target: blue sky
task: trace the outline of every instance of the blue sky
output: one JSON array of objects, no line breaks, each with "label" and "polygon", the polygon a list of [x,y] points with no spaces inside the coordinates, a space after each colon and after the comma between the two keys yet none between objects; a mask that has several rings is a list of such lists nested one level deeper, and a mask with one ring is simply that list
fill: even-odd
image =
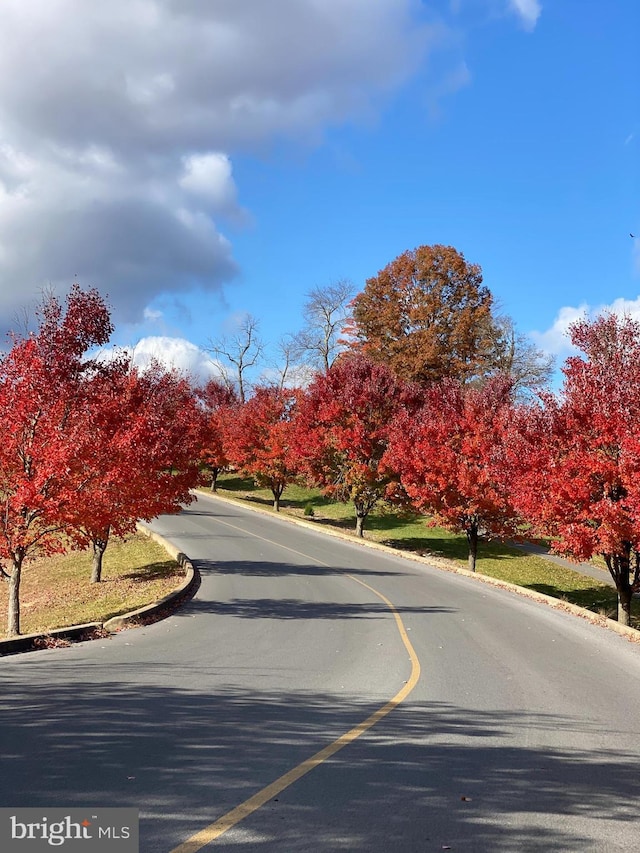
[{"label": "blue sky", "polygon": [[[166,0],[113,4],[114,10],[90,18],[76,0],[35,1],[27,17],[16,0],[0,10],[0,28],[17,44],[57,21],[60,34],[16,96],[1,80],[11,71],[11,57],[0,64],[0,185],[0,222],[8,227],[0,238],[0,306],[7,326],[18,297],[51,280],[58,289],[75,276],[109,293],[117,323],[117,344],[163,347],[175,362],[202,368],[199,348],[228,331],[245,311],[255,316],[268,343],[299,329],[305,295],[312,287],[347,278],[358,288],[403,250],[430,243],[452,244],[483,269],[484,279],[505,312],[542,347],[564,358],[563,329],[579,312],[608,306],[640,316],[640,240],[629,237],[640,232],[640,64],[637,47],[640,5],[633,0],[605,4],[591,0],[323,0],[273,0],[268,20],[261,1],[217,4],[236,49],[225,50],[210,5],[205,28],[201,3],[192,0],[176,34],[176,5]],[[63,56],[70,37],[87,45],[104,43],[117,60],[97,58],[80,86]],[[151,26],[160,47],[141,50],[134,34]],[[211,49],[221,59],[196,62],[191,55]],[[67,31],[74,5],[80,19]],[[69,121],[83,127],[77,138],[69,129]],[[82,75],[83,50],[76,60]],[[45,102],[41,87],[52,87]]]}]

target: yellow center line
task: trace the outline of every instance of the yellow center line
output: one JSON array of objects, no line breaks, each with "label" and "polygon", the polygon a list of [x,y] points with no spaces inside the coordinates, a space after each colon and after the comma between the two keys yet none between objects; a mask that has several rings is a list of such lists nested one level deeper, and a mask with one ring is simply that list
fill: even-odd
[{"label": "yellow center line", "polygon": [[[408,680],[394,697],[360,723],[234,808],[214,822],[193,835],[169,853],[195,853],[206,845],[214,841],[294,783],[365,733],[385,717],[409,696],[418,682],[421,670],[420,663],[397,609],[389,599],[370,585],[350,574],[345,576],[368,589],[386,604],[394,617],[398,631],[411,660],[411,672]],[[249,533],[253,536],[276,545],[329,568],[331,567],[322,561],[256,534]],[[236,527],[228,522],[218,522],[231,527]]]}]

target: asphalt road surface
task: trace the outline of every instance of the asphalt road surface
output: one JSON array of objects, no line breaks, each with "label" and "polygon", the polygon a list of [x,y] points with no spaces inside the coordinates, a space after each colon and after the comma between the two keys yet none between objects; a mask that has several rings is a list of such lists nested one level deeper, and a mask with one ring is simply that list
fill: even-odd
[{"label": "asphalt road surface", "polygon": [[419,851],[634,851],[640,849],[640,648],[614,633],[494,587],[335,538],[205,496],[179,516],[160,518],[153,526],[193,559],[203,575],[197,596],[170,619],[103,640],[0,659],[1,806],[126,806],[140,809],[141,853],[162,853],[225,850],[252,853],[350,851],[413,853]]}]

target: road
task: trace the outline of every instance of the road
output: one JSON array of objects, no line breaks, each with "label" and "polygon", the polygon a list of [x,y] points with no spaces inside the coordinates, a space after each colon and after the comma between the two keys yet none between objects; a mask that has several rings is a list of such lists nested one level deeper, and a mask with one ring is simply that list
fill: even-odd
[{"label": "road", "polygon": [[[0,806],[127,806],[141,809],[141,853],[194,853],[198,849],[270,853],[295,851],[506,851],[631,851],[640,847],[640,647],[605,629],[488,585],[351,543],[228,503],[203,497],[179,516],[160,518],[153,526],[195,560],[203,576],[196,598],[169,619],[107,639],[0,659],[2,763]],[[217,831],[207,828],[284,774],[284,782],[264,795],[265,803],[202,847]],[[329,745],[310,772],[295,780],[295,768]],[[375,723],[361,734],[357,726],[378,712]]]}]

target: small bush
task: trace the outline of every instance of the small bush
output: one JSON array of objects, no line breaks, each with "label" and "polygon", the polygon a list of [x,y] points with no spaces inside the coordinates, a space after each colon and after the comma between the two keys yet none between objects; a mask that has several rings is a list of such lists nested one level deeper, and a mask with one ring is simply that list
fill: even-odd
[{"label": "small bush", "polygon": [[303,513],[305,517],[312,517],[315,515],[313,505],[310,503],[306,503],[304,507]]}]

